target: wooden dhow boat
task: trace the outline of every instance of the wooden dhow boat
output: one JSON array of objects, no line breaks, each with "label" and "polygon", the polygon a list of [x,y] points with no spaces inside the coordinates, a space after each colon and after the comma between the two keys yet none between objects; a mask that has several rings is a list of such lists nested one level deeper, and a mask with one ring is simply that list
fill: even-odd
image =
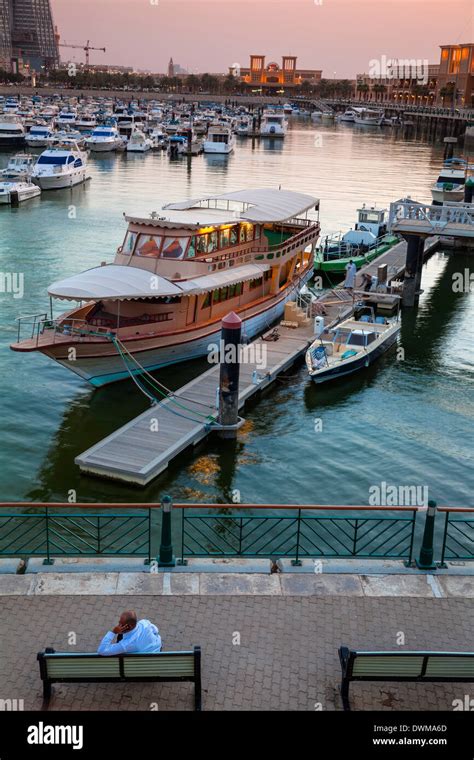
[{"label": "wooden dhow boat", "polygon": [[[314,251],[319,235],[319,201],[310,195],[275,189],[252,189],[168,204],[147,216],[125,216],[128,226],[124,241],[117,251],[114,263],[93,268],[53,284],[48,289],[51,301],[50,318],[46,314],[18,318],[18,339],[10,348],[20,352],[40,352],[98,387],[146,371],[206,355],[219,337],[222,317],[233,310],[242,318],[244,339],[250,339],[264,331],[283,314],[286,302],[296,299],[299,291],[312,276]],[[52,299],[75,301],[80,304],[53,320]],[[26,326],[29,337],[21,339]]]}]

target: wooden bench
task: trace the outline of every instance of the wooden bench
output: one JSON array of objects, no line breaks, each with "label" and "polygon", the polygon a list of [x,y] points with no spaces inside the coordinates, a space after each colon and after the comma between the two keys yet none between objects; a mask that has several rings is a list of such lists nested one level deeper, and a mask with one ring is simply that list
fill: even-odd
[{"label": "wooden bench", "polygon": [[179,651],[105,656],[94,653],[71,653],[57,652],[49,648],[37,655],[43,687],[43,694],[46,705],[51,697],[53,683],[86,683],[159,682],[194,682],[194,709],[198,711],[202,709],[201,694],[201,647],[195,646],[193,651]]},{"label": "wooden bench", "polygon": [[386,651],[355,651],[343,646],[338,649],[342,672],[341,694],[344,710],[350,710],[349,695],[349,686],[351,681],[422,682],[474,682],[474,652]]}]

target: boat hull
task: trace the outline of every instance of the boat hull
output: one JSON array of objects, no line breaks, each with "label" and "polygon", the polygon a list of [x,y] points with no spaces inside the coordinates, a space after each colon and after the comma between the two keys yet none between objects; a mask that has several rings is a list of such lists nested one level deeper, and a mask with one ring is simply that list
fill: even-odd
[{"label": "boat hull", "polygon": [[[134,349],[133,344],[125,344],[142,367],[149,371],[170,365],[199,358],[208,355],[210,344],[219,344],[221,333],[221,325],[220,321],[210,326],[206,334],[201,334],[193,339],[191,331],[182,337],[181,341],[166,345],[147,346],[152,340],[144,341],[138,350]],[[82,357],[78,355],[74,361],[58,356],[59,347],[40,349],[42,353],[89,382],[96,388],[118,381],[127,379],[130,375],[118,353],[92,357]],[[288,291],[280,300],[258,314],[243,319],[243,335],[245,339],[252,339],[269,328],[271,324],[283,316],[286,302],[295,300],[297,293],[294,287],[288,287]],[[309,268],[301,280],[301,286],[310,280],[313,271]],[[111,350],[108,343],[107,350]],[[138,368],[135,373],[140,374]]]},{"label": "boat hull", "polygon": [[343,257],[325,261],[318,258],[318,254],[316,254],[314,266],[315,271],[320,272],[326,272],[337,275],[345,275],[346,266],[351,259],[356,265],[357,269],[359,269],[366,264],[371,262],[391,248],[400,241],[396,238],[394,241],[380,246],[375,251],[370,251],[364,255],[356,256],[357,255]]},{"label": "boat hull", "polygon": [[89,178],[89,174],[85,168],[81,170],[65,176],[59,175],[47,175],[32,177],[32,182],[37,185],[43,190],[47,190],[64,189],[72,187],[83,182]]}]

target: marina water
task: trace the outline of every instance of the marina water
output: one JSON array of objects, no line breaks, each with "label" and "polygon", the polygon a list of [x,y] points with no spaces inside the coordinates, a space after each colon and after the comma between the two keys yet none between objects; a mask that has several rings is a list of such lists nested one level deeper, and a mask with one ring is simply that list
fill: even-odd
[{"label": "marina water", "polygon": [[[286,140],[241,140],[231,157],[203,156],[171,162],[164,153],[137,155],[91,155],[92,181],[71,190],[50,192],[15,209],[0,208],[0,272],[24,273],[24,297],[0,292],[0,403],[2,438],[0,457],[1,500],[66,501],[73,490],[77,501],[157,501],[167,492],[177,501],[280,503],[368,504],[370,489],[376,484],[425,485],[438,504],[471,505],[474,486],[474,293],[453,293],[452,275],[474,267],[472,256],[438,252],[424,265],[420,308],[403,313],[401,337],[404,359],[393,350],[370,369],[344,381],[317,387],[311,382],[303,365],[294,368],[243,414],[247,421],[236,442],[212,439],[180,456],[164,474],[142,491],[80,475],[73,458],[148,407],[148,403],[130,380],[97,390],[37,353],[31,355],[14,353],[7,348],[16,336],[15,317],[48,310],[47,288],[50,283],[112,259],[127,227],[121,213],[156,210],[165,202],[250,187],[276,187],[309,193],[321,198],[322,235],[347,229],[355,222],[356,210],[363,202],[384,205],[407,195],[427,202],[442,161],[442,146],[406,140],[387,130],[363,131],[352,125],[316,127],[303,119],[294,119]],[[162,369],[156,375],[166,386],[177,388],[208,367],[204,360]],[[6,165],[9,154],[1,154],[0,167]]]}]

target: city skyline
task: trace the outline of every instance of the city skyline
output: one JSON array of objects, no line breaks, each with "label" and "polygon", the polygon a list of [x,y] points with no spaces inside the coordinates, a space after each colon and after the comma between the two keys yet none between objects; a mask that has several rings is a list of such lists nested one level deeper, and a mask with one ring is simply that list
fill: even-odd
[{"label": "city skyline", "polygon": [[[451,0],[449,4],[441,0],[387,0],[383,3],[352,0],[162,0],[51,0],[54,20],[58,27],[62,43],[83,44],[89,39],[92,45],[106,47],[106,53],[91,51],[91,63],[123,65],[155,72],[166,72],[170,58],[192,73],[225,72],[235,63],[245,67],[250,53],[265,54],[268,62],[281,59],[281,55],[296,55],[302,67],[323,69],[323,77],[352,78],[368,69],[370,60],[380,56],[423,59],[435,64],[439,59],[439,46],[444,43],[467,43],[474,37],[474,7],[469,0]],[[79,50],[61,48],[61,60],[84,61],[84,54]],[[342,27],[341,16],[346,20]]]}]

